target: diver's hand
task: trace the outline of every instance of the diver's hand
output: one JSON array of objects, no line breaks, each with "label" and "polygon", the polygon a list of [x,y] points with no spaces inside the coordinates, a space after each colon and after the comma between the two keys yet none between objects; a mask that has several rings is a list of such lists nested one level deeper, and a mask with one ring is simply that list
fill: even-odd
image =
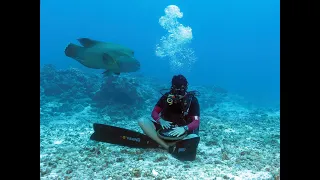
[{"label": "diver's hand", "polygon": [[169,131],[169,135],[173,136],[177,136],[178,137],[185,133],[186,130],[182,127],[177,127],[173,128],[173,129],[170,133]]},{"label": "diver's hand", "polygon": [[163,129],[166,129],[171,127],[171,124],[172,122],[161,119],[160,118],[159,122]]}]

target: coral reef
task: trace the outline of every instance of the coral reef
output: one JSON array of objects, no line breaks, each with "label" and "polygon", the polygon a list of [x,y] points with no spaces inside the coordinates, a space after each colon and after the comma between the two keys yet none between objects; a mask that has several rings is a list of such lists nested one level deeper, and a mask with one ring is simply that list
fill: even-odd
[{"label": "coral reef", "polygon": [[[85,74],[75,68],[71,68],[66,70],[58,70],[52,65],[44,65],[40,74],[40,107],[46,107],[46,114],[42,111],[41,115],[51,115],[58,112],[62,112],[66,113],[82,111],[89,103],[95,110],[101,114],[108,114],[116,119],[119,112],[123,113],[129,116],[137,117],[144,111],[149,108],[151,104],[155,102],[157,98],[161,95],[157,89],[158,85],[151,79],[145,78],[141,76],[128,76],[130,75],[114,76],[104,78],[100,76],[92,74]],[[153,88],[149,85],[153,83]],[[56,97],[60,97],[54,101],[53,101]]]}]

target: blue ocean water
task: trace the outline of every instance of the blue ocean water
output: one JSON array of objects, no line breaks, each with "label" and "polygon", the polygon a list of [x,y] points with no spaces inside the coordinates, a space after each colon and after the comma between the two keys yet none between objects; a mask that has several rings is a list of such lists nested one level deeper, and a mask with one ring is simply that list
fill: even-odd
[{"label": "blue ocean water", "polygon": [[[142,0],[92,1],[41,1],[40,8],[40,179],[47,179],[236,179],[280,179],[280,17],[279,0],[245,1],[234,0],[220,1],[163,0],[159,1]],[[107,124],[143,133],[138,124],[138,120],[151,120],[151,111],[161,95],[159,91],[163,88],[169,88],[172,76],[181,73],[188,79],[191,90],[197,90],[201,93],[198,98],[200,106],[200,142],[198,147],[196,160],[192,162],[179,162],[163,149],[148,149],[130,148],[107,143],[98,143],[90,140],[93,130],[93,123]],[[134,50],[134,55],[141,65],[141,69],[137,72],[120,74],[104,78],[101,74],[103,70],[90,69],[65,55],[64,50],[69,43],[79,44],[77,38],[87,38],[107,42],[112,42],[126,46]],[[107,136],[116,137],[113,131]]]},{"label": "blue ocean water", "polygon": [[[40,12],[40,60],[41,65],[49,63],[53,64],[60,68],[65,68],[72,66],[87,70],[78,63],[64,55],[64,47],[71,42],[76,42],[76,38],[86,37],[123,44],[135,50],[136,57],[141,61],[142,68],[140,72],[147,76],[156,77],[168,83],[173,74],[183,73],[187,77],[191,84],[198,85],[218,85],[232,92],[240,95],[258,105],[266,106],[279,104],[280,90],[280,39],[279,0],[268,0],[256,1],[252,0],[240,1],[236,0],[220,1],[182,1],[178,0],[172,1],[165,0],[161,1],[149,1],[145,0],[135,1],[120,0],[116,1],[59,1],[41,1]],[[193,37],[188,46],[193,49],[197,60],[188,72],[181,70],[171,71],[168,58],[161,58],[155,55],[156,44],[160,42],[161,37],[168,33],[159,25],[159,18],[165,14],[163,9],[172,4],[177,5],[184,16],[178,20],[180,24],[191,27]]]}]

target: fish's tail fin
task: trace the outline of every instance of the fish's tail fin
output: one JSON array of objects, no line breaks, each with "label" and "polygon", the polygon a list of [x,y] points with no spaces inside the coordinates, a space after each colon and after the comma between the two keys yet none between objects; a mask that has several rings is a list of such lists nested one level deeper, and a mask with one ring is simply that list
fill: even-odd
[{"label": "fish's tail fin", "polygon": [[79,57],[79,55],[82,51],[83,53],[84,48],[75,44],[71,43],[65,48],[65,52],[64,50],[66,56],[68,57],[75,58]]}]

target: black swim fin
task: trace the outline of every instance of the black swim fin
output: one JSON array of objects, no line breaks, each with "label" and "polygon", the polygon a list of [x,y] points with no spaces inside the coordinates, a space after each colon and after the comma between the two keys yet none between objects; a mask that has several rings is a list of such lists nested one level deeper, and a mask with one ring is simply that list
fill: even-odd
[{"label": "black swim fin", "polygon": [[168,152],[174,157],[179,160],[184,161],[193,161],[196,159],[197,149],[198,145],[200,141],[200,137],[194,137],[196,138],[192,138],[179,141],[173,146],[169,147],[169,148]]},{"label": "black swim fin", "polygon": [[149,137],[141,133],[134,131],[118,127],[107,125],[95,123],[93,125],[94,132],[89,139],[100,142],[105,142],[124,146],[140,148],[159,148],[159,144],[157,143]]}]

